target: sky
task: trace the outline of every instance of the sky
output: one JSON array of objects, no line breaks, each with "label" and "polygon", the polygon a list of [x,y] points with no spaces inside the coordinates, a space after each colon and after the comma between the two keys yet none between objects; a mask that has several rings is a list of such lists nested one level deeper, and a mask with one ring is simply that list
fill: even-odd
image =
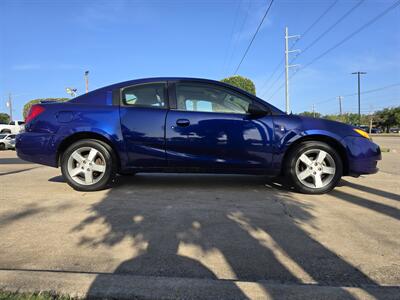
[{"label": "sky", "polygon": [[[242,0],[153,0],[143,1],[123,0],[0,0],[0,112],[7,112],[6,101],[10,92],[13,98],[14,119],[22,119],[22,106],[31,99],[53,97],[68,97],[65,87],[78,88],[78,95],[85,92],[84,71],[90,70],[89,89],[91,90],[117,82],[139,78],[165,76],[199,77],[218,80],[233,75],[271,0],[254,1]],[[361,112],[367,113],[386,107],[400,105],[400,6],[396,7],[367,27],[348,39],[319,59],[315,59],[350,35],[398,1],[394,0],[332,0],[275,0],[253,43],[237,73],[254,81],[258,96],[281,109],[285,107],[284,81],[282,60],[284,56],[284,32],[287,25],[290,35],[301,35],[300,40],[291,39],[290,48],[304,51],[290,54],[291,60],[300,66],[290,69],[291,78],[289,82],[291,110],[295,113],[313,109],[324,114],[339,112],[337,96],[343,96],[343,112],[357,112],[357,78],[351,72],[364,71],[361,82],[362,98]],[[330,7],[329,12],[320,17]]]}]

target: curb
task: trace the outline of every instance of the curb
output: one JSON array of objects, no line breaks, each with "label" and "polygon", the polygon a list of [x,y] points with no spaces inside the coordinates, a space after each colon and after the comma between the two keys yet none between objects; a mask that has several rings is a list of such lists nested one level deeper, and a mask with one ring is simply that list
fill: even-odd
[{"label": "curb", "polygon": [[80,298],[148,299],[277,299],[374,299],[378,298],[391,299],[398,299],[400,292],[400,286],[377,286],[343,287],[324,286],[309,284],[293,284],[271,283],[266,281],[254,282],[240,281],[184,278],[155,277],[118,274],[64,272],[60,271],[24,271],[0,270],[0,290],[11,292],[29,293],[48,292]]}]

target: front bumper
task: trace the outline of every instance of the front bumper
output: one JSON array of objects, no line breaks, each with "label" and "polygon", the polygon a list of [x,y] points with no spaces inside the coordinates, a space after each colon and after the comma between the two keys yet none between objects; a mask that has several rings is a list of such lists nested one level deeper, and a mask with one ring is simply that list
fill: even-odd
[{"label": "front bumper", "polygon": [[346,147],[349,165],[348,174],[354,176],[358,176],[364,174],[372,174],[377,173],[379,169],[378,169],[377,165],[378,161],[382,159],[380,147],[376,144],[369,140],[363,137],[348,136],[341,141]]},{"label": "front bumper", "polygon": [[45,133],[39,133],[26,132],[16,135],[16,143],[15,145],[17,154],[21,159],[31,162],[37,163],[54,167],[57,167],[57,149],[55,141],[55,137],[53,134]]}]

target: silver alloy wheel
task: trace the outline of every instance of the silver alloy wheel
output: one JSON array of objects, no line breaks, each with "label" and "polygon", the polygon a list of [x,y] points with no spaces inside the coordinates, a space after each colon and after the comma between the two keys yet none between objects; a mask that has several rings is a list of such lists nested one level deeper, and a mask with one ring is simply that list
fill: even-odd
[{"label": "silver alloy wheel", "polygon": [[311,149],[306,151],[297,159],[295,169],[296,167],[296,175],[300,182],[304,185],[310,188],[316,189],[322,188],[326,186],[331,182],[335,175],[336,171],[336,166],[334,160],[330,154],[323,150],[319,149]]},{"label": "silver alloy wheel", "polygon": [[98,182],[104,176],[106,169],[106,162],[103,154],[99,151],[92,147],[82,147],[77,149],[72,153],[68,159],[67,167],[68,173],[73,180],[77,183],[83,185],[92,185]]}]

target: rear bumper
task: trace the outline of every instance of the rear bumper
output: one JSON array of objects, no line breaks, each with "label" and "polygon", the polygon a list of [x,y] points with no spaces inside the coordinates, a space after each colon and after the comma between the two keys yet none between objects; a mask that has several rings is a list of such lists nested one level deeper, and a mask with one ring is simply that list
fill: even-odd
[{"label": "rear bumper", "polygon": [[377,162],[382,158],[380,149],[378,145],[369,140],[365,138],[361,137],[348,136],[341,141],[346,147],[348,157],[349,167],[348,174],[354,176],[358,176],[364,174],[373,174],[378,172]]},{"label": "rear bumper", "polygon": [[15,144],[17,155],[22,159],[31,162],[37,163],[54,167],[57,167],[57,149],[55,141],[55,135],[46,133],[41,133],[23,132],[25,133],[18,134],[16,138],[16,146]]}]

